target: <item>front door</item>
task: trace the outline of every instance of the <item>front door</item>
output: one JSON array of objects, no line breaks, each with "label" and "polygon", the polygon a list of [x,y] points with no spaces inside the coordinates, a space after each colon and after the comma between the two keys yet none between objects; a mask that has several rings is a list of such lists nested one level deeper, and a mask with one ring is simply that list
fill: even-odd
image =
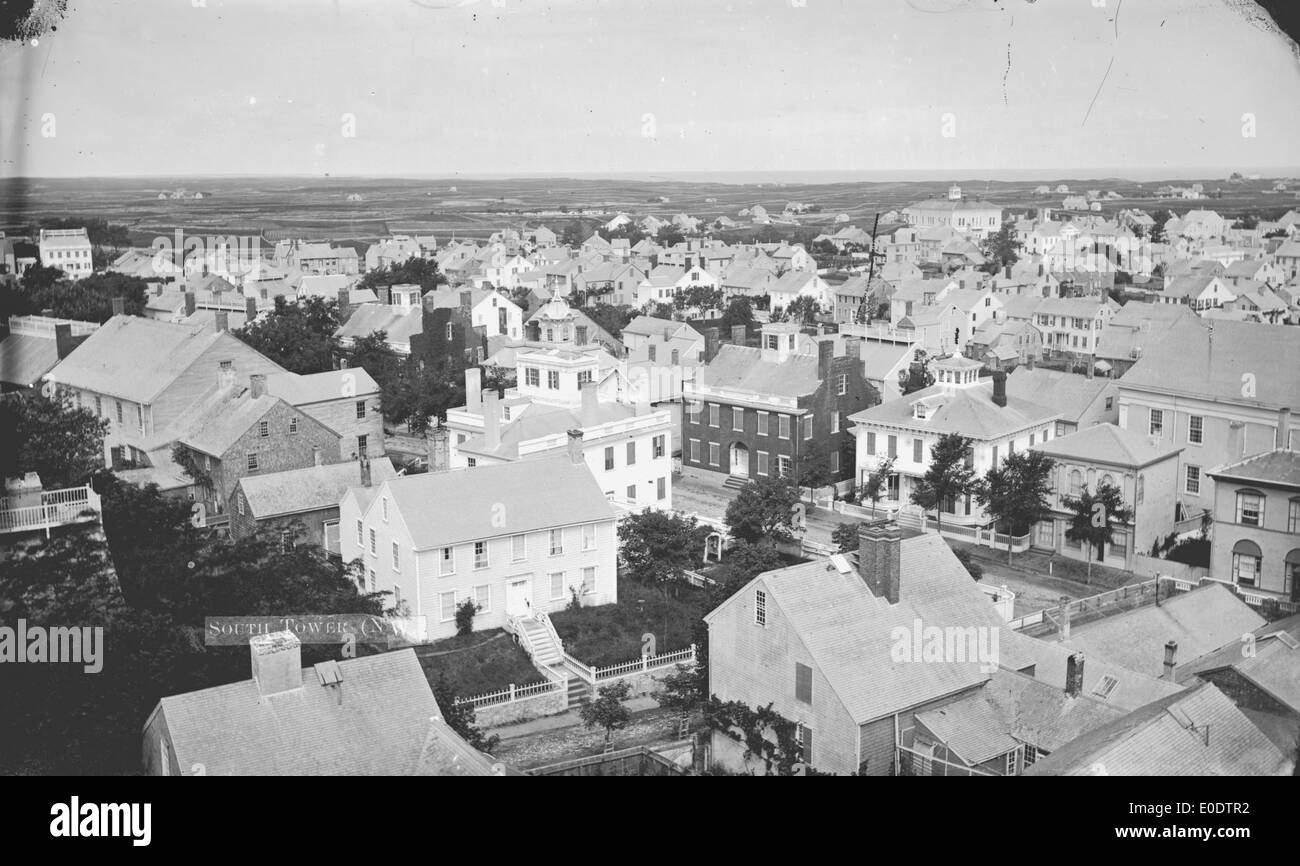
[{"label": "front door", "polygon": [[731,461],[731,474],[743,477],[748,477],[749,473],[749,452],[747,446],[741,443],[737,443],[732,446]]},{"label": "front door", "polygon": [[527,616],[531,614],[531,577],[512,579],[507,583],[506,604],[506,612],[508,616]]}]

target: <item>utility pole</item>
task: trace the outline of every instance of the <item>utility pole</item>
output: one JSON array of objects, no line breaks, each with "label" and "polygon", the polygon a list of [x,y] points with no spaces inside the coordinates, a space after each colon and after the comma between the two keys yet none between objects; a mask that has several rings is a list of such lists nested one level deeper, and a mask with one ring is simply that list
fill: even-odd
[{"label": "utility pole", "polygon": [[866,324],[870,318],[870,311],[869,306],[871,287],[874,280],[874,275],[877,258],[883,254],[876,251],[876,238],[880,215],[878,211],[874,217],[869,254],[868,281],[864,291],[863,298],[857,313],[856,320],[858,324]]}]

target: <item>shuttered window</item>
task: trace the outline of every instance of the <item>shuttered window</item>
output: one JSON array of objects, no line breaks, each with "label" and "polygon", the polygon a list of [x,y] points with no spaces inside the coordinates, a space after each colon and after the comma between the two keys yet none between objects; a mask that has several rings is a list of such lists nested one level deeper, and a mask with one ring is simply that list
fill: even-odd
[{"label": "shuttered window", "polygon": [[795,685],[796,699],[805,703],[812,704],[812,669],[808,666],[800,663],[796,663],[796,681]]}]

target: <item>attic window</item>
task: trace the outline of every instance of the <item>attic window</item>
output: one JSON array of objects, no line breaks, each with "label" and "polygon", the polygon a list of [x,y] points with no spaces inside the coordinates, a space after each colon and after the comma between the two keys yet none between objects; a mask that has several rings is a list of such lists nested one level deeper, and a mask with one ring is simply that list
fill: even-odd
[{"label": "attic window", "polygon": [[1109,698],[1108,697],[1118,684],[1118,680],[1114,677],[1110,675],[1104,675],[1093,690],[1094,695],[1104,700]]},{"label": "attic window", "polygon": [[923,420],[927,418],[928,408],[924,402],[917,402],[914,406],[914,414],[915,418]]}]

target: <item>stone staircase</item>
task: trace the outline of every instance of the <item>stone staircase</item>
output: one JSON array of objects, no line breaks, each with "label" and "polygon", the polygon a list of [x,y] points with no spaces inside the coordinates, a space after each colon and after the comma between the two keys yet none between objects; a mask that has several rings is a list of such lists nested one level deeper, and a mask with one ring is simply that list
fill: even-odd
[{"label": "stone staircase", "polygon": [[521,644],[536,666],[550,668],[563,663],[563,655],[562,648],[555,639],[553,633],[542,621],[535,617],[519,619],[520,628],[519,633]]},{"label": "stone staircase", "polygon": [[591,689],[589,685],[581,679],[575,676],[570,675],[568,682],[568,706],[571,708],[580,706],[591,701]]},{"label": "stone staircase", "polygon": [[742,489],[749,483],[750,479],[742,476],[730,475],[723,483],[723,487],[726,488],[738,490]]}]

